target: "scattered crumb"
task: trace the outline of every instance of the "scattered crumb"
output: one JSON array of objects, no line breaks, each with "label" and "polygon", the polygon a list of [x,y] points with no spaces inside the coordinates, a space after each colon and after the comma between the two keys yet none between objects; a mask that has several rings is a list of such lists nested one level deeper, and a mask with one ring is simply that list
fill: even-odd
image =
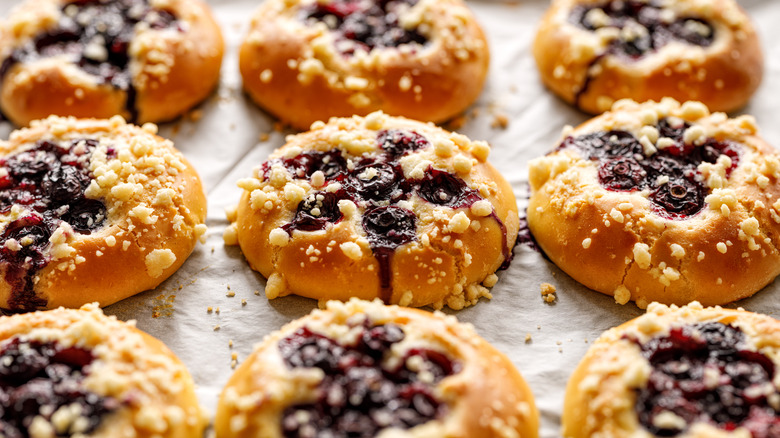
[{"label": "scattered crumb", "polygon": [[494,129],[506,129],[509,124],[509,117],[505,113],[496,111],[494,114],[494,118],[490,126]]},{"label": "scattered crumb", "polygon": [[230,339],[228,343],[229,347],[229,348],[233,348],[233,344],[234,345],[232,338],[231,341]]},{"label": "scattered crumb", "polygon": [[247,300],[246,299],[242,299],[241,301],[241,305],[244,306],[248,305],[247,304]]},{"label": "scattered crumb", "polygon": [[174,312],[174,303],[176,296],[175,294],[167,295],[161,294],[155,298],[154,304],[152,310],[152,314],[153,318],[166,317],[172,317]]},{"label": "scattered crumb", "polygon": [[235,361],[235,359],[236,361],[238,356],[237,352],[232,352],[231,355],[231,359]]},{"label": "scattered crumb", "polygon": [[237,365],[237,360],[232,360],[231,363],[231,369],[235,369]]},{"label": "scattered crumb", "polygon": [[548,303],[552,303],[556,301],[557,297],[556,292],[557,288],[553,285],[548,283],[542,283],[540,286],[541,294],[544,301]]},{"label": "scattered crumb", "polygon": [[562,341],[556,341],[556,345],[562,345]]},{"label": "scattered crumb", "polygon": [[254,295],[258,296],[260,295],[260,291],[259,290],[255,290],[254,293]]},{"label": "scattered crumb", "polygon": [[228,291],[226,294],[227,297],[235,297],[236,293],[232,291]]},{"label": "scattered crumb", "polygon": [[209,313],[209,314],[213,312],[213,308],[214,307],[211,306],[207,307],[207,313]]},{"label": "scattered crumb", "polygon": [[220,330],[221,326],[220,328],[220,325],[216,325],[213,327],[213,331],[217,331]]},{"label": "scattered crumb", "polygon": [[541,330],[541,325],[537,325],[537,330]]},{"label": "scattered crumb", "polygon": [[217,306],[215,310],[216,314],[219,314],[220,312],[220,308],[218,307]]},{"label": "scattered crumb", "polygon": [[259,136],[259,141],[261,142],[265,142],[269,140],[270,136],[270,134],[268,133],[261,133]]},{"label": "scattered crumb", "polygon": [[531,333],[527,333],[525,336],[525,343],[531,343],[532,341],[532,337]]}]

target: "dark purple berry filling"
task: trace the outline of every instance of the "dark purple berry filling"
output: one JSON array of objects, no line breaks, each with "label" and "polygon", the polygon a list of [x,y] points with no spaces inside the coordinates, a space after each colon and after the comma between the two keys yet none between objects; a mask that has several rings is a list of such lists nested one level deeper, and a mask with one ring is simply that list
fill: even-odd
[{"label": "dark purple berry filling", "polygon": [[454,209],[469,207],[476,202],[482,199],[480,195],[474,190],[469,188],[464,181],[446,172],[433,169],[429,169],[426,173],[423,179],[417,182],[416,193],[423,199],[433,204],[450,207]]},{"label": "dark purple berry filling", "polygon": [[57,25],[14,52],[4,60],[0,69],[1,79],[15,63],[63,55],[104,84],[109,84],[128,93],[126,106],[133,120],[137,118],[137,111],[135,107],[135,92],[129,67],[130,58],[128,50],[138,23],[143,22],[153,29],[175,28],[181,30],[174,15],[169,11],[153,9],[146,0],[83,0],[63,5],[63,14]]},{"label": "dark purple berry filling", "polygon": [[675,144],[645,157],[642,146],[632,134],[622,131],[598,132],[577,137],[567,137],[559,148],[575,147],[581,151],[586,159],[598,162],[598,176],[600,184],[609,190],[616,191],[633,191],[650,190],[649,198],[655,212],[671,219],[685,219],[698,213],[703,209],[708,191],[703,182],[698,167],[702,162],[715,163],[721,155],[727,155],[732,161],[731,167],[727,170],[727,176],[738,166],[740,149],[736,143],[709,139],[699,146],[683,143],[684,131],[691,126],[685,122],[675,127],[671,126],[668,120],[662,119],[657,126],[660,136],[671,139]]},{"label": "dark purple berry filling", "polygon": [[33,148],[0,160],[0,213],[8,214],[15,204],[30,210],[27,215],[9,222],[0,236],[0,263],[6,266],[5,280],[11,285],[13,291],[9,300],[10,310],[28,311],[45,306],[46,302],[36,296],[33,290],[34,274],[49,262],[46,252],[50,244],[49,239],[63,221],[69,223],[76,232],[86,234],[104,225],[107,213],[102,201],[86,198],[84,194],[92,179],[89,169],[89,161],[98,142],[90,139],[72,141],[63,146],[47,141],[39,141]]},{"label": "dark purple berry filling", "polygon": [[425,45],[427,38],[414,29],[405,29],[399,25],[399,13],[404,9],[415,5],[418,0],[334,0],[329,2],[315,2],[303,8],[301,12],[302,19],[308,21],[317,21],[325,23],[329,29],[337,33],[338,39],[342,41],[347,40],[355,43],[347,46],[337,45],[344,55],[352,55],[358,47],[368,52],[375,48],[396,47],[407,44]]},{"label": "dark purple berry filling", "polygon": [[[588,6],[578,6],[574,8],[569,18],[571,22],[588,30],[593,31],[600,27],[609,27],[621,30],[621,36],[611,41],[606,51],[595,57],[588,69],[599,63],[604,56],[612,54],[631,61],[638,60],[670,43],[675,41],[708,48],[715,39],[714,27],[706,21],[695,17],[678,17],[672,21],[664,20],[664,8],[660,1],[654,0],[648,2],[635,0],[613,0],[605,3]],[[575,102],[579,102],[581,98],[587,91],[593,77],[589,73],[575,97]],[[601,9],[606,16],[605,23],[592,22],[588,13],[596,9]]]},{"label": "dark purple berry filling", "polygon": [[[390,262],[395,249],[416,239],[416,219],[414,213],[395,204],[415,194],[426,202],[455,209],[467,208],[482,198],[478,192],[468,187],[464,181],[450,173],[430,168],[420,180],[408,180],[404,177],[399,160],[409,153],[430,147],[428,140],[417,132],[401,130],[383,130],[378,133],[377,140],[380,152],[374,155],[359,158],[349,165],[340,151],[306,151],[295,157],[265,161],[259,171],[267,180],[271,175],[272,167],[279,163],[297,179],[309,179],[318,171],[322,171],[326,182],[335,182],[341,184],[341,189],[331,192],[318,192],[310,195],[299,204],[294,218],[282,228],[291,235],[295,230],[310,231],[325,230],[329,225],[340,222],[343,216],[338,207],[339,200],[350,200],[365,210],[362,223],[373,252],[379,263],[379,272],[382,297],[388,302],[392,295]],[[494,212],[492,216],[498,223],[504,235],[502,250],[505,258],[502,268],[506,268],[512,257],[511,250],[506,243],[506,227]]]},{"label": "dark purple berry filling", "polygon": [[89,373],[89,368],[94,359],[90,351],[76,347],[61,347],[57,342],[45,343],[14,338],[0,345],[0,435],[6,438],[28,438],[30,427],[34,418],[40,416],[49,421],[57,410],[62,407],[77,405],[81,411],[78,423],[72,422],[67,430],[56,434],[57,437],[69,437],[78,434],[88,435],[99,426],[102,418],[120,407],[120,403],[115,399],[97,395],[83,388],[82,381]]},{"label": "dark purple berry filling", "polygon": [[773,383],[776,371],[772,359],[759,352],[748,350],[744,334],[739,328],[717,322],[709,322],[686,325],[671,330],[668,336],[654,338],[639,346],[653,368],[646,387],[637,391],[636,411],[643,427],[656,436],[673,437],[683,433],[687,428],[663,426],[655,421],[658,415],[664,412],[671,412],[684,420],[687,425],[697,422],[709,423],[723,430],[731,431],[742,426],[751,432],[753,438],[770,438],[780,436],[780,412],[769,401],[770,397],[779,398],[780,393]]},{"label": "dark purple berry filling", "polygon": [[[579,6],[574,9],[571,16],[571,21],[586,29],[593,31],[601,27],[611,27],[623,30],[631,30],[629,39],[623,36],[612,41],[608,49],[609,53],[622,56],[631,59],[638,59],[674,41],[705,47],[710,46],[714,39],[714,28],[704,20],[694,17],[677,17],[672,21],[664,20],[664,9],[660,1],[652,1],[648,2],[633,0],[626,1],[620,0],[589,6]],[[601,9],[607,18],[605,23],[595,23],[590,21],[588,13],[595,9]]]},{"label": "dark purple berry filling", "polygon": [[327,224],[331,223],[335,224],[341,221],[343,215],[338,207],[338,201],[343,198],[344,193],[341,191],[336,193],[324,192],[317,192],[310,195],[299,204],[293,221],[283,227],[284,230],[291,234],[293,230],[310,231],[317,231],[325,229]]},{"label": "dark purple berry filling", "polygon": [[279,342],[279,349],[288,368],[321,368],[326,375],[317,388],[317,402],[288,407],[283,413],[281,425],[284,436],[290,438],[316,438],[335,437],[368,438],[375,437],[385,428],[407,429],[440,417],[446,413],[447,407],[433,396],[433,386],[445,378],[460,371],[460,363],[451,361],[445,354],[425,349],[410,349],[399,365],[393,368],[386,366],[386,360],[392,346],[405,338],[404,330],[396,324],[372,325],[366,322],[355,345],[343,345],[322,335],[316,334],[304,327]]}]

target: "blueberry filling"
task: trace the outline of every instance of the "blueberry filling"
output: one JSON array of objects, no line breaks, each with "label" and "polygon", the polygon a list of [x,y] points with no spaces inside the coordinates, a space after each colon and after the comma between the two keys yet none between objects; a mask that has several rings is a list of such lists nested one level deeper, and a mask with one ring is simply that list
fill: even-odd
[{"label": "blueberry filling", "polygon": [[129,49],[137,24],[143,22],[153,29],[175,28],[181,30],[176,18],[171,12],[152,8],[146,0],[84,0],[66,4],[62,9],[62,15],[57,25],[36,37],[32,41],[17,49],[3,61],[0,71],[0,80],[15,63],[62,55],[91,75],[95,76],[101,84],[109,84],[116,88],[127,92],[126,108],[134,121],[137,117],[137,111],[135,107],[135,92],[129,67],[130,60]]},{"label": "blueberry filling", "polygon": [[451,360],[444,354],[431,350],[418,348],[408,350],[399,365],[392,367],[387,364],[391,348],[406,337],[403,328],[394,324],[372,325],[366,321],[354,345],[345,345],[303,327],[279,342],[279,349],[288,368],[319,368],[326,374],[317,388],[317,402],[289,406],[283,413],[281,423],[283,435],[288,438],[316,438],[335,437],[368,438],[377,436],[384,428],[408,429],[443,416],[448,408],[433,395],[433,386],[443,379],[460,371],[460,364]]},{"label": "blueberry filling", "polygon": [[704,20],[696,17],[682,17],[666,16],[672,11],[664,8],[660,1],[614,0],[600,5],[578,6],[572,10],[569,21],[587,30],[594,31],[600,28],[613,28],[619,30],[619,37],[611,40],[606,50],[594,58],[588,69],[588,74],[582,86],[575,96],[575,102],[579,102],[581,97],[587,91],[593,77],[590,72],[592,67],[599,63],[604,56],[611,54],[630,61],[638,60],[675,41],[701,47],[709,47],[715,39],[714,27]]},{"label": "blueberry filling", "polygon": [[[669,335],[654,338],[640,345],[643,355],[651,364],[652,370],[646,387],[637,390],[636,410],[641,425],[653,435],[663,437],[674,437],[684,432],[694,422],[709,423],[723,430],[730,431],[740,427],[747,429],[754,438],[768,438],[780,436],[780,412],[777,405],[780,393],[773,383],[776,371],[772,359],[759,352],[749,350],[743,333],[739,328],[717,322],[709,322],[686,325],[672,329]],[[659,420],[659,416],[670,413],[684,420],[685,426]]]},{"label": "blueberry filling", "polygon": [[[337,34],[337,46],[344,55],[352,55],[358,48],[369,51],[375,48],[395,47],[412,44],[424,45],[428,39],[415,29],[406,29],[399,24],[399,13],[405,9],[414,6],[418,0],[333,0],[328,2],[315,2],[303,8],[300,13],[301,19],[305,21],[318,22],[324,22],[329,29]],[[338,44],[342,41],[349,41],[354,44]]]},{"label": "blueberry filling", "polygon": [[63,347],[55,342],[24,341],[17,337],[0,345],[0,419],[0,435],[6,438],[30,438],[30,428],[35,416],[41,416],[50,423],[59,408],[70,408],[72,412],[79,412],[78,416],[65,423],[57,422],[55,437],[87,436],[99,426],[103,417],[119,408],[121,404],[113,398],[100,396],[85,389],[82,382],[89,373],[90,366],[94,359],[91,351],[76,347]]},{"label": "blueberry filling", "polygon": [[86,198],[84,192],[92,180],[89,169],[89,161],[98,142],[90,139],[73,141],[61,146],[48,141],[38,141],[33,148],[0,160],[0,213],[10,216],[13,206],[21,206],[27,211],[24,215],[10,221],[0,235],[0,262],[6,269],[5,280],[13,288],[8,303],[10,310],[29,311],[46,305],[46,301],[36,296],[33,289],[35,273],[49,263],[47,252],[50,237],[64,220],[78,233],[87,234],[103,225],[108,214],[102,201]]},{"label": "blueberry filling", "polygon": [[726,171],[727,178],[738,165],[740,147],[734,142],[708,139],[698,146],[684,143],[684,131],[691,126],[685,122],[673,127],[667,119],[662,119],[657,126],[660,136],[671,140],[671,145],[648,156],[644,154],[642,145],[634,136],[627,132],[621,131],[598,132],[565,139],[559,148],[574,147],[580,150],[587,159],[597,162],[599,183],[608,190],[617,191],[639,191],[648,190],[652,208],[657,213],[671,219],[685,219],[698,213],[703,209],[708,191],[703,182],[698,167],[702,162],[715,163],[721,155],[727,155],[731,160],[731,165]]},{"label": "blueberry filling", "polygon": [[632,59],[638,59],[675,41],[698,46],[707,47],[711,45],[715,37],[713,27],[704,20],[694,17],[666,17],[670,10],[664,9],[660,1],[654,0],[649,2],[633,0],[610,1],[601,5],[575,7],[570,17],[571,21],[588,30],[594,31],[600,28],[608,27],[621,30],[620,37],[611,41],[607,52]]},{"label": "blueberry filling", "polygon": [[[271,178],[273,165],[281,165],[297,179],[310,179],[316,172],[322,171],[326,181],[341,184],[338,190],[312,193],[300,202],[292,221],[281,228],[291,235],[296,230],[312,232],[324,230],[331,224],[339,223],[343,217],[338,205],[340,200],[349,200],[364,209],[362,224],[374,254],[379,262],[380,287],[385,301],[389,301],[392,295],[390,262],[395,249],[416,239],[416,221],[414,213],[397,205],[399,201],[407,200],[412,194],[429,203],[454,209],[467,208],[482,199],[478,192],[468,187],[463,180],[446,172],[429,168],[421,179],[408,180],[404,177],[399,160],[406,155],[418,150],[430,147],[430,143],[418,133],[404,130],[383,130],[378,133],[377,142],[380,152],[372,156],[364,156],[349,164],[340,151],[308,151],[291,158],[270,160],[263,163],[259,171],[265,179]],[[512,256],[511,251],[506,244],[506,227],[493,211],[492,215],[503,232],[503,252],[505,260],[501,268],[507,268]]]}]

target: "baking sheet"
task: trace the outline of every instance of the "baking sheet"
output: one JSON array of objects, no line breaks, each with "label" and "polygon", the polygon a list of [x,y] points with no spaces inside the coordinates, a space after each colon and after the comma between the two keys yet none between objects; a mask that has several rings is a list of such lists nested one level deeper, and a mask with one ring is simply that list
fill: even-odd
[{"label": "baking sheet", "polygon": [[[248,28],[249,16],[260,2],[245,0],[210,1],[223,31],[227,47],[219,89],[196,111],[178,121],[160,126],[160,134],[173,140],[201,174],[209,200],[207,243],[199,245],[183,267],[161,286],[104,309],[123,320],[136,319],[138,327],[160,338],[186,363],[195,378],[201,403],[214,413],[218,395],[231,373],[232,353],[240,364],[266,334],[318,307],[315,301],[292,296],[269,301],[264,297],[265,278],[250,270],[237,247],[225,247],[221,235],[227,224],[224,209],[237,203],[241,192],[235,183],[279,147],[290,130],[275,130],[275,121],[259,109],[241,91],[236,50]],[[455,313],[461,321],[472,323],[483,337],[509,356],[532,387],[541,415],[541,437],[557,438],[566,380],[593,340],[605,330],[643,313],[632,303],[620,306],[610,297],[583,288],[529,247],[518,246],[510,269],[499,272],[499,281],[492,291],[494,298]],[[576,125],[589,118],[553,96],[541,86],[530,50],[537,23],[549,3],[544,0],[508,1],[473,0],[468,2],[485,28],[492,51],[491,69],[485,89],[477,103],[466,114],[458,131],[476,140],[487,140],[492,146],[490,160],[511,182],[521,208],[527,198],[527,162],[555,147],[563,125]],[[780,45],[768,43],[780,40],[780,3],[775,0],[745,0],[740,2],[757,22],[767,62],[763,85],[744,112],[755,115],[769,144],[780,146]],[[780,312],[780,284],[778,280],[751,298],[732,305],[777,316]],[[552,283],[557,289],[557,301],[547,304],[540,295],[540,283]],[[16,2],[0,0],[0,13],[6,13]],[[6,123],[0,124],[0,136],[5,139],[12,128]]]}]

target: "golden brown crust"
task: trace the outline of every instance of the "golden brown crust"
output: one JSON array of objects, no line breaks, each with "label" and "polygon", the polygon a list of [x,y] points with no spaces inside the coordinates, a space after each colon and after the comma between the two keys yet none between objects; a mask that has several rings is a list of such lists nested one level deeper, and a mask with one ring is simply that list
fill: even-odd
[{"label": "golden brown crust", "polygon": [[608,110],[615,101],[628,98],[641,102],[671,97],[681,101],[694,100],[701,101],[714,111],[734,111],[744,106],[760,84],[763,74],[763,56],[757,34],[749,18],[734,0],[699,1],[693,0],[666,2],[664,7],[673,11],[677,17],[700,17],[714,27],[715,39],[708,48],[673,42],[638,60],[632,61],[610,54],[604,55],[610,42],[615,38],[615,28],[604,28],[591,32],[570,22],[569,17],[573,8],[579,5],[604,4],[602,0],[556,0],[546,14],[536,36],[533,50],[543,83],[564,100],[589,113],[598,114]]},{"label": "golden brown crust", "polygon": [[[90,437],[100,438],[144,436],[158,436],[162,438],[200,438],[208,422],[205,412],[198,404],[193,381],[188,371],[175,355],[160,341],[128,324],[103,314],[97,305],[86,305],[79,310],[59,309],[0,318],[0,345],[11,338],[49,342],[54,341],[63,346],[74,346],[90,350],[95,358],[83,383],[88,390],[100,396],[111,397],[122,403],[119,410],[105,417]],[[48,421],[35,426],[45,428]]]},{"label": "golden brown crust", "polygon": [[[671,329],[686,324],[705,322],[718,322],[739,328],[746,336],[750,349],[760,352],[772,360],[775,366],[780,366],[780,322],[768,316],[741,310],[723,309],[719,307],[703,308],[698,302],[679,308],[675,306],[669,307],[656,303],[651,303],[646,314],[605,332],[591,347],[570,378],[567,385],[562,422],[564,438],[588,438],[598,436],[608,436],[614,438],[643,437],[650,438],[654,436],[641,428],[634,408],[637,389],[645,387],[651,370],[649,362],[641,355],[638,345],[624,336],[632,336],[642,342],[658,336],[668,335]],[[704,423],[694,423],[686,432],[675,436],[682,438],[733,438],[751,436],[743,428],[729,433]],[[780,382],[775,378],[774,387],[780,389]]]},{"label": "golden brown crust", "polygon": [[332,116],[366,115],[376,110],[425,121],[441,122],[459,114],[478,97],[486,77],[489,61],[489,53],[485,35],[462,0],[422,0],[408,11],[401,14],[400,22],[412,27],[425,28],[429,43],[424,47],[410,50],[399,48],[375,49],[368,53],[347,57],[338,52],[334,44],[334,33],[321,26],[309,26],[299,19],[300,6],[311,2],[304,0],[286,1],[274,0],[265,2],[253,17],[251,30],[240,49],[240,66],[245,89],[256,102],[283,121],[299,129],[307,129],[314,121],[327,120]]},{"label": "golden brown crust", "polygon": [[[168,121],[180,115],[207,97],[218,82],[224,46],[222,35],[207,5],[199,0],[151,0],[152,7],[172,12],[180,22],[180,30],[157,30],[144,26],[136,26],[136,32],[128,51],[133,86],[136,92],[135,109],[138,123]],[[58,56],[14,63],[2,80],[0,91],[0,107],[8,118],[18,126],[24,126],[33,120],[43,118],[52,114],[64,116],[108,118],[117,114],[131,120],[134,116],[127,108],[128,93],[109,84],[101,84],[96,77],[85,72],[66,57]],[[16,49],[27,43],[40,33],[57,26],[62,6],[77,0],[30,0],[18,6],[0,26],[0,55],[5,59]]]},{"label": "golden brown crust", "polygon": [[326,310],[316,310],[310,315],[292,322],[266,338],[234,373],[222,393],[217,409],[215,428],[218,437],[250,438],[259,436],[277,438],[282,436],[280,426],[281,412],[288,406],[310,400],[322,376],[311,369],[290,370],[284,363],[278,349],[278,342],[303,326],[339,341],[345,339],[350,328],[366,319],[377,325],[391,323],[401,325],[406,337],[392,349],[392,357],[400,357],[411,348],[424,348],[440,352],[462,365],[461,371],[445,378],[435,386],[434,395],[449,406],[449,414],[408,430],[387,429],[379,434],[383,437],[472,437],[495,438],[514,437],[525,438],[538,436],[538,415],[532,395],[526,383],[508,358],[477,335],[471,326],[458,323],[455,317],[394,306],[384,306],[379,301],[369,302],[353,299],[346,303],[328,302]]},{"label": "golden brown crust", "polygon": [[380,263],[371,248],[360,220],[369,207],[362,202],[340,201],[339,207],[344,219],[322,231],[311,232],[295,231],[290,234],[280,228],[291,222],[301,201],[306,197],[321,190],[339,190],[335,181],[327,187],[312,187],[312,181],[293,177],[280,163],[272,167],[268,179],[257,169],[253,177],[238,182],[244,190],[233,225],[227,229],[226,242],[239,244],[251,267],[267,277],[266,294],[270,298],[291,293],[321,300],[358,298],[369,299],[381,297],[388,302],[417,307],[429,305],[439,308],[445,304],[456,309],[475,304],[481,296],[489,296],[489,291],[479,283],[492,286],[496,279],[494,273],[505,260],[504,251],[512,252],[519,226],[516,203],[510,184],[486,161],[489,148],[484,142],[473,142],[461,135],[450,133],[430,124],[374,113],[365,118],[333,119],[327,124],[315,124],[311,131],[289,138],[286,145],[272,154],[271,158],[294,157],[304,151],[340,150],[345,158],[353,160],[378,153],[377,134],[384,129],[397,129],[420,134],[432,145],[400,159],[405,179],[422,179],[428,166],[456,175],[483,198],[468,209],[433,205],[414,195],[398,204],[414,212],[417,218],[415,240],[396,249],[391,260],[391,296],[386,296],[380,285]]},{"label": "golden brown crust", "polygon": [[707,191],[703,211],[682,221],[665,218],[652,212],[647,191],[610,191],[600,185],[597,174],[598,162],[584,159],[574,148],[560,149],[530,163],[529,177],[532,191],[528,212],[529,227],[545,253],[562,269],[585,286],[615,297],[621,304],[633,299],[641,308],[653,301],[681,305],[695,300],[707,305],[723,304],[752,295],[774,279],[780,272],[780,217],[778,213],[780,190],[778,167],[780,157],[756,132],[755,122],[749,115],[730,120],[722,113],[710,114],[701,103],[689,102],[683,105],[669,99],[660,103],[650,102],[641,105],[628,101],[617,102],[613,111],[593,119],[566,134],[574,137],[599,131],[624,130],[642,138],[644,131],[666,115],[678,117],[692,124],[695,130],[701,128],[701,137],[732,141],[742,145],[738,164],[727,179],[725,163],[701,164],[699,168]]},{"label": "golden brown crust", "polygon": [[[104,226],[86,234],[76,233],[64,221],[51,238],[45,254],[49,261],[34,277],[35,296],[46,301],[46,309],[61,306],[76,308],[88,302],[97,302],[103,307],[137,293],[155,287],[171,275],[182,265],[194,248],[196,242],[205,232],[206,200],[199,177],[194,169],[170,142],[155,135],[156,126],[148,124],[143,127],[127,124],[119,116],[108,120],[61,118],[53,117],[33,123],[30,128],[15,131],[8,141],[0,143],[0,153],[6,156],[28,149],[39,140],[65,142],[76,139],[96,139],[101,144],[92,155],[89,166],[94,179],[85,193],[88,198],[102,200],[108,213]],[[17,292],[5,279],[0,284],[0,308],[10,308],[9,302]],[[13,210],[0,218],[4,229],[12,219],[29,214],[25,209]],[[105,155],[110,146],[117,156],[110,158]],[[0,266],[3,279],[8,266]]]}]

